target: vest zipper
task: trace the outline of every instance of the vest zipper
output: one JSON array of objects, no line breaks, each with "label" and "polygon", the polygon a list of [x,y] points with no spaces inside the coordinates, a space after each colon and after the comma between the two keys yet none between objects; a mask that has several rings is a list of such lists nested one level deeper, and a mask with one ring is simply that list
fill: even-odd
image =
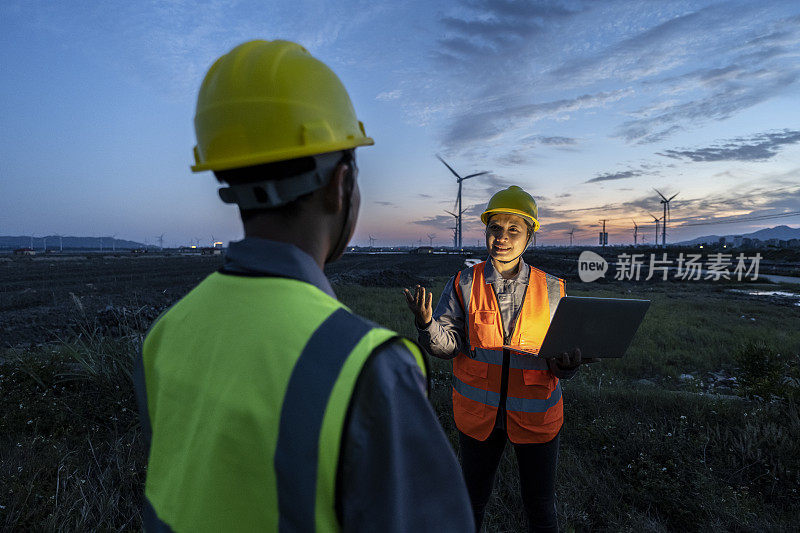
[{"label": "vest zipper", "polygon": [[[506,413],[506,403],[508,383],[508,378],[510,363],[510,352],[507,348],[503,348],[503,360],[501,374],[500,400],[496,417],[502,417],[503,425],[507,433],[508,427]],[[500,326],[504,345],[509,344],[509,339],[506,335],[503,325],[503,320],[498,297],[493,286],[492,291],[496,301],[498,314],[500,318]],[[497,419],[494,424],[497,426]]]}]

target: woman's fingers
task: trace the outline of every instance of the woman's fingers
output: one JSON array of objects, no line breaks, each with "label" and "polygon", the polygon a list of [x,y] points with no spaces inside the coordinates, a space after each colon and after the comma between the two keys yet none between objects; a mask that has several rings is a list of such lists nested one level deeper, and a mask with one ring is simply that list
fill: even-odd
[{"label": "woman's fingers", "polygon": [[432,292],[428,292],[428,295],[426,305],[426,311],[428,312],[432,312]]}]

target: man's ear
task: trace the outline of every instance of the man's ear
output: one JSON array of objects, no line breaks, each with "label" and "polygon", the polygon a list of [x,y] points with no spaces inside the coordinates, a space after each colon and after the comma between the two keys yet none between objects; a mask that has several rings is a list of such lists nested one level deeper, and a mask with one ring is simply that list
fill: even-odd
[{"label": "man's ear", "polygon": [[340,163],[335,168],[332,176],[327,185],[323,187],[323,204],[326,209],[332,212],[337,212],[343,209],[346,204],[348,192],[346,176],[349,168],[348,163]]}]

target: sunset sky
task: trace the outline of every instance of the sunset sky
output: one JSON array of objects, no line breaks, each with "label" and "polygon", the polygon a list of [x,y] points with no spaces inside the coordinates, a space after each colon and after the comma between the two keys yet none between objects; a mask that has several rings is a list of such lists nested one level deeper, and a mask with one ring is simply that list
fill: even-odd
[{"label": "sunset sky", "polygon": [[486,170],[491,174],[464,182],[465,245],[482,242],[482,226],[478,217],[492,193],[516,183],[538,201],[541,226],[538,243],[567,244],[573,227],[576,244],[596,244],[600,219],[608,219],[609,243],[633,242],[633,219],[651,244],[655,232],[651,215],[662,216],[655,188],[674,198],[668,242],[709,234],[739,234],[782,224],[800,227],[800,215],[726,224],[699,225],[735,217],[750,218],[800,211],[800,1],[602,1],[516,2],[508,0],[425,2],[346,1],[72,2],[4,0],[0,5],[0,235],[95,235],[153,243],[162,232],[168,245],[239,239],[242,235],[236,209],[219,202],[212,173],[192,174],[193,118],[197,91],[206,71],[216,58],[245,40],[285,38],[300,43],[339,74],[374,145],[357,150],[362,208],[353,244],[367,244],[371,234],[379,245],[408,245],[435,233],[434,244],[452,244],[452,211],[457,189],[454,177],[435,157],[439,153],[462,175]]}]

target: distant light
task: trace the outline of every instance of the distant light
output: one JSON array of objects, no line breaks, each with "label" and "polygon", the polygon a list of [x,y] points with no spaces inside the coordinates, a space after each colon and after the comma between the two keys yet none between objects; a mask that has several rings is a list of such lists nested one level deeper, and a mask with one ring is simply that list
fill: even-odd
[{"label": "distant light", "polygon": [[196,249],[198,247],[194,245],[191,246],[192,249]]},{"label": "distant light", "polygon": [[703,247],[703,245],[701,245],[698,247],[702,249]]}]

